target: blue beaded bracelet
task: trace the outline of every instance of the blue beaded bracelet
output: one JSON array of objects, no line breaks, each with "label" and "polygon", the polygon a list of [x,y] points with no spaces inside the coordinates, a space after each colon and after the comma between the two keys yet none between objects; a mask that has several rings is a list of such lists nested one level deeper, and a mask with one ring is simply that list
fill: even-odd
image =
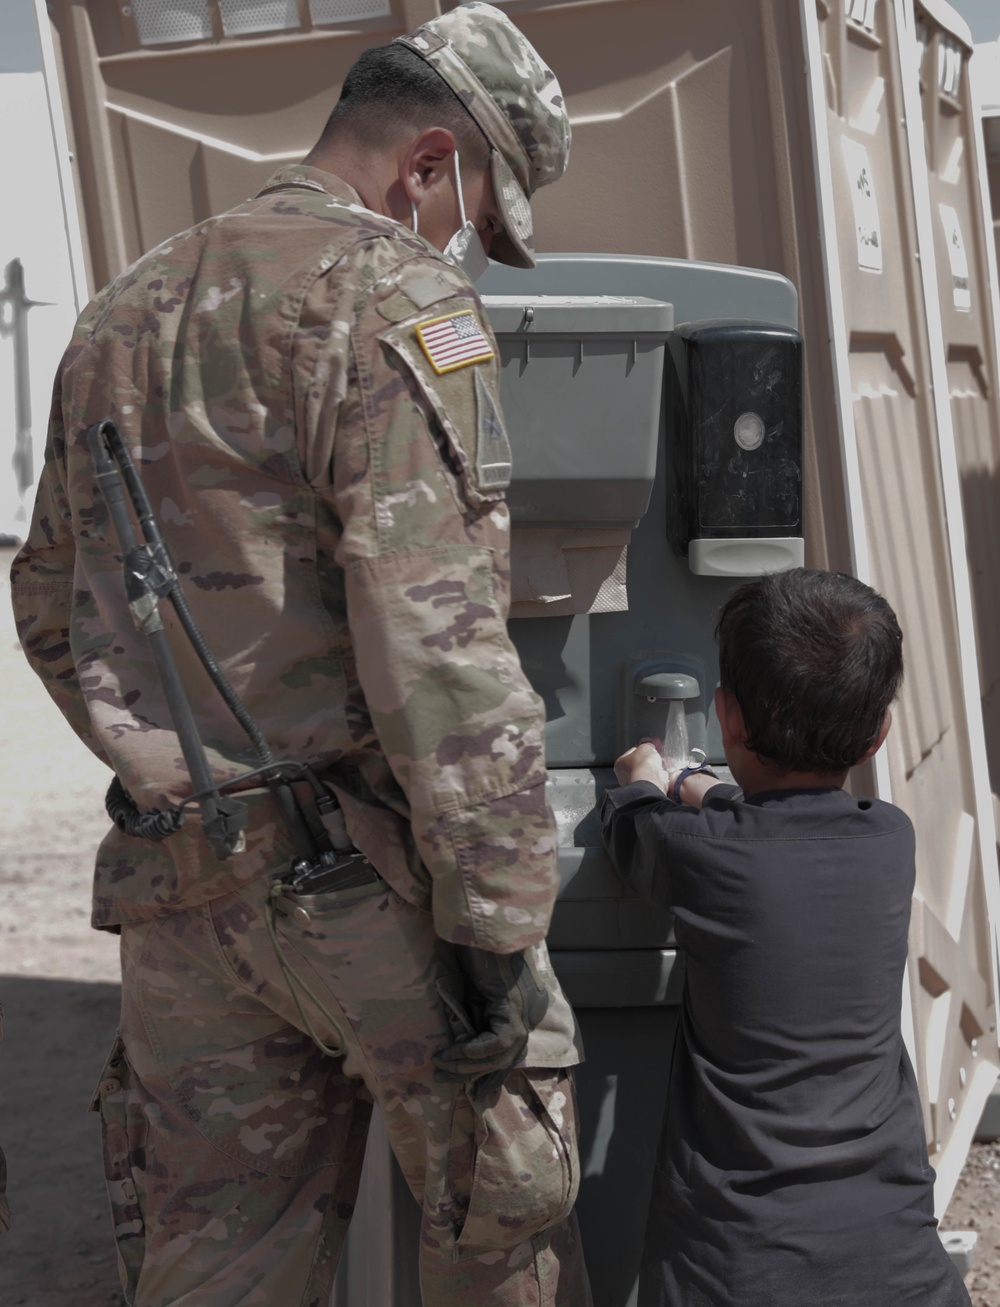
[{"label": "blue beaded bracelet", "polygon": [[684,782],[691,774],[704,773],[715,779],[719,779],[717,775],[706,762],[697,766],[685,768],[679,773],[672,787],[672,796],[675,803],[682,804],[681,791]]}]

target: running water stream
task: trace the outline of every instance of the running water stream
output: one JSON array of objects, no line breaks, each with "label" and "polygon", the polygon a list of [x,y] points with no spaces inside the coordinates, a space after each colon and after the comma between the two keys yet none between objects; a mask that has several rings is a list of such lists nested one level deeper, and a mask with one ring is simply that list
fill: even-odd
[{"label": "running water stream", "polygon": [[691,765],[692,761],[688,736],[685,701],[681,699],[671,699],[669,705],[661,752],[665,769],[672,771]]}]

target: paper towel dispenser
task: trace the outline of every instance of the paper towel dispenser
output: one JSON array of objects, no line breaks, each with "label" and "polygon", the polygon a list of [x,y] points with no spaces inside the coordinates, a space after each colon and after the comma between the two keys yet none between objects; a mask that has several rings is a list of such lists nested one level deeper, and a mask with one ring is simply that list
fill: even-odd
[{"label": "paper towel dispenser", "polygon": [[501,353],[500,399],[512,446],[514,479],[506,497],[515,526],[631,530],[646,512],[653,484],[661,428],[664,367],[667,339],[674,325],[672,304],[633,295],[484,295],[483,301]]}]

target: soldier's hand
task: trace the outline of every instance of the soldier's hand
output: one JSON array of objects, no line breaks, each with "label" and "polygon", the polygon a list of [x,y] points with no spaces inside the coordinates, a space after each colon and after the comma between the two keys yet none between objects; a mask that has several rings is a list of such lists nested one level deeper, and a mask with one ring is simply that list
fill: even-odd
[{"label": "soldier's hand", "polygon": [[467,1004],[475,1032],[463,1037],[434,1056],[436,1078],[463,1083],[473,1082],[475,1094],[484,1096],[501,1087],[510,1071],[523,1058],[529,1034],[543,1018],[549,1003],[548,989],[534,971],[529,953],[498,954],[465,946],[457,946],[455,951],[467,982]]}]

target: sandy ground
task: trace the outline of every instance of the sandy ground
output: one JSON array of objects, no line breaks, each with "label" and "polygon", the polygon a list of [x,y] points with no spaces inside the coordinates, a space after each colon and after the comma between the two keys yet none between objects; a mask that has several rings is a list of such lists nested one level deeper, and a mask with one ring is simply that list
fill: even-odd
[{"label": "sandy ground", "polygon": [[[12,550],[0,548],[0,683],[5,691],[0,740],[5,775],[0,790],[0,997],[6,1012],[4,1040],[0,1047],[0,1140],[7,1156],[12,1229],[0,1237],[0,1307],[111,1307],[122,1304],[102,1175],[98,1117],[87,1110],[115,1030],[119,1001],[117,939],[89,928],[90,872],[95,848],[104,831],[103,798],[109,774],[70,733],[21,657],[10,615],[8,573]],[[976,1229],[980,1235],[974,1268],[967,1279],[974,1307],[1000,1307],[1000,1144],[974,1145],[944,1223],[946,1229]]]},{"label": "sandy ground", "polygon": [[0,1052],[0,1141],[7,1156],[12,1229],[0,1237],[0,1307],[110,1307],[121,1302],[103,1181],[98,1118],[86,1110],[116,1028],[119,1000],[117,938],[89,928],[90,873],[94,850],[106,827],[102,798],[109,773],[72,735],[21,657],[10,614],[8,572],[12,550],[0,548],[0,679],[4,700],[0,731],[3,783],[0,787],[0,997],[7,1015]]}]

